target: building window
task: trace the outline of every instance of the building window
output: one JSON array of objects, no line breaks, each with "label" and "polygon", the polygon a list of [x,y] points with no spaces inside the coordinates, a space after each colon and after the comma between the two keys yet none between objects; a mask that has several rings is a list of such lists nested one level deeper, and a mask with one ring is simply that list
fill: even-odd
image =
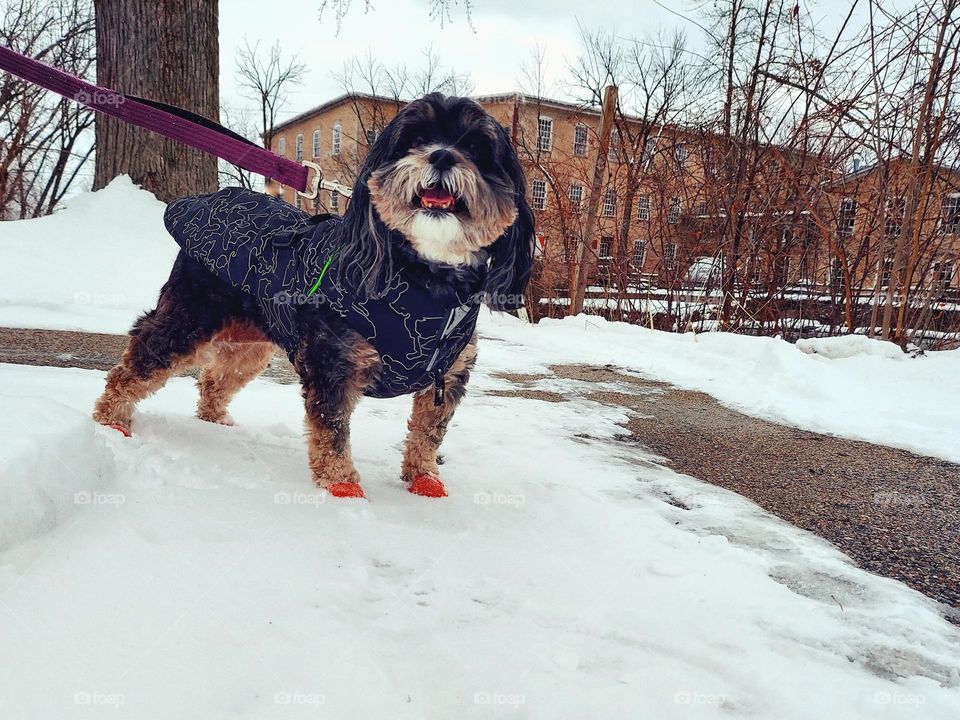
[{"label": "building window", "polygon": [[330,209],[335,212],[339,212],[339,192],[336,190],[332,190],[330,194]]},{"label": "building window", "polygon": [[619,130],[617,128],[613,128],[610,135],[608,153],[608,161],[617,161],[620,156],[620,152],[621,139]]},{"label": "building window", "polygon": [[937,289],[942,290],[946,290],[951,288],[953,283],[954,265],[952,262],[938,262],[934,264],[934,279]]},{"label": "building window", "polygon": [[840,288],[843,284],[843,271],[841,261],[837,258],[832,258],[830,265],[830,283],[833,288]]},{"label": "building window", "polygon": [[552,118],[543,116],[539,116],[537,122],[538,127],[537,142],[537,149],[541,152],[550,152],[552,148],[553,122]]},{"label": "building window", "polygon": [[804,229],[804,234],[802,240],[802,252],[800,260],[800,276],[802,280],[810,280],[810,257],[813,252],[813,240],[811,226],[808,224]]},{"label": "building window", "polygon": [[335,156],[340,155],[341,149],[341,141],[342,129],[340,123],[334,125],[332,129],[332,137],[331,154]]},{"label": "building window", "polygon": [[603,216],[614,216],[616,211],[616,198],[614,188],[607,188],[604,196],[603,205]]},{"label": "building window", "polygon": [[580,184],[570,184],[568,192],[570,203],[573,208],[578,209],[582,207],[584,186]]},{"label": "building window", "polygon": [[647,168],[649,164],[653,159],[656,151],[656,145],[657,143],[656,138],[648,138],[645,142],[643,151],[642,162],[645,168]]},{"label": "building window", "polygon": [[297,134],[295,140],[295,158],[298,162],[303,160],[303,143],[304,141],[303,134]]},{"label": "building window", "polygon": [[650,217],[650,197],[647,195],[642,195],[637,197],[637,221],[649,221]]},{"label": "building window", "polygon": [[599,244],[598,259],[610,259],[612,256],[612,248],[613,238],[610,236],[602,236]]},{"label": "building window", "polygon": [[677,143],[674,149],[674,152],[676,163],[679,169],[684,169],[688,154],[685,143]]},{"label": "building window", "polygon": [[957,233],[960,228],[960,193],[952,193],[945,196],[942,203],[942,218],[946,233]]},{"label": "building window", "polygon": [[881,287],[888,287],[891,279],[894,261],[893,258],[888,256],[883,260],[882,264],[880,282]]},{"label": "building window", "polygon": [[586,125],[582,124],[578,124],[575,128],[574,135],[574,154],[578,156],[586,156],[588,151],[588,129]]},{"label": "building window", "polygon": [[543,180],[533,180],[531,184],[531,196],[534,209],[539,210],[544,210],[546,207],[546,182]]},{"label": "building window", "polygon": [[891,239],[899,237],[901,233],[905,212],[905,198],[901,197],[889,198],[886,201],[886,210],[885,233],[886,238]]},{"label": "building window", "polygon": [[778,287],[782,287],[787,284],[790,265],[788,256],[781,255],[774,259],[773,276],[774,284]]},{"label": "building window", "polygon": [[319,129],[314,129],[312,137],[312,152],[313,158],[317,158],[320,156],[321,148],[321,134]]},{"label": "building window", "polygon": [[631,262],[634,269],[638,271],[642,270],[645,257],[645,247],[642,240],[635,240],[633,244],[633,249],[631,258]]},{"label": "building window", "polygon": [[674,268],[677,254],[677,245],[673,243],[666,243],[664,246],[664,250],[663,259],[665,267],[672,270]]},{"label": "building window", "polygon": [[675,224],[679,222],[681,213],[681,198],[676,196],[671,199],[668,217],[668,223]]},{"label": "building window", "polygon": [[715,161],[713,149],[707,145],[703,150],[702,155],[704,173],[707,178],[713,179],[717,177],[717,169]]},{"label": "building window", "polygon": [[277,141],[276,150],[277,148],[277,154],[281,156],[285,156],[285,137],[280,137]]},{"label": "building window", "polygon": [[851,198],[844,198],[841,202],[837,227],[838,236],[841,240],[852,239],[854,232],[855,221],[857,209],[857,201]]}]

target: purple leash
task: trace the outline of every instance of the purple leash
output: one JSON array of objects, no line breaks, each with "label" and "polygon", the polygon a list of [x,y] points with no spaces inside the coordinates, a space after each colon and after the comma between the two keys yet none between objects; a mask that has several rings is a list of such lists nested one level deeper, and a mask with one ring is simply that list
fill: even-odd
[{"label": "purple leash", "polygon": [[[299,163],[279,156],[208,119],[177,107],[120,93],[100,87],[71,74],[20,54],[0,44],[0,68],[28,82],[54,92],[99,112],[154,132],[219,157],[239,167],[293,187],[310,200],[315,198],[322,183],[320,168],[313,163]],[[309,169],[315,170],[315,177],[307,192]]]}]

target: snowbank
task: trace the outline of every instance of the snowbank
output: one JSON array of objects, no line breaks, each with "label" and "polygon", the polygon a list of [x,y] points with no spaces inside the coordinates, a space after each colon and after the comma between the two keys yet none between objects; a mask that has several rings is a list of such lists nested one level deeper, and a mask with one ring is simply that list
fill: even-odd
[{"label": "snowbank", "polygon": [[136,187],[127,176],[120,176],[101,192],[81,194],[70,199],[65,207],[51,216],[31,220],[0,223],[0,255],[9,271],[0,289],[0,326],[45,328],[125,334],[138,314],[154,306],[160,289],[168,276],[178,249],[164,229],[162,217],[165,206],[151,194]]},{"label": "snowbank", "polygon": [[796,347],[804,353],[820,355],[832,359],[842,359],[860,356],[872,356],[896,360],[903,360],[906,356],[899,346],[892,343],[870,338],[863,335],[845,335],[847,336],[803,339],[797,341]]},{"label": "snowbank", "polygon": [[960,351],[933,352],[914,358],[889,350],[885,344],[863,338],[842,338],[805,347],[818,349],[814,355],[780,339],[719,333],[672,334],[588,316],[541,321],[537,326],[524,325],[512,317],[486,313],[481,323],[482,335],[501,342],[481,344],[481,358],[504,372],[547,372],[546,365],[568,363],[612,364],[636,374],[707,393],[726,405],[750,415],[817,432],[859,439],[960,463]]},{"label": "snowbank", "polygon": [[[50,494],[68,498],[75,488],[103,487],[42,536],[24,539],[0,555],[0,692],[6,718],[333,718],[406,719],[520,717],[535,720],[609,718],[948,719],[960,716],[960,635],[931,602],[898,583],[866,574],[825,542],[777,520],[742,498],[664,469],[630,444],[610,442],[627,420],[619,410],[578,397],[579,384],[567,380],[570,402],[550,403],[489,394],[512,386],[492,376],[491,357],[534,365],[553,361],[553,354],[488,341],[473,386],[447,437],[443,470],[451,497],[438,502],[408,495],[397,479],[409,400],[362,401],[353,424],[354,454],[370,501],[333,501],[310,485],[302,433],[302,404],[297,388],[257,380],[234,400],[235,428],[205,424],[192,417],[197,392],[191,379],[175,379],[134,416],[134,438],[80,423],[103,386],[102,372],[0,366],[0,386],[32,401],[0,399],[17,412],[19,427],[8,427],[26,449],[3,467],[24,480],[56,452],[79,480]],[[42,502],[39,488],[0,511],[0,527],[16,521],[16,509]],[[495,326],[498,335],[525,334],[529,329]]]},{"label": "snowbank", "polygon": [[[90,421],[89,413],[79,411],[49,400],[3,394],[3,413],[0,417],[0,435],[3,439],[0,454],[0,552],[16,543],[49,530],[61,523],[86,502],[96,499],[100,489],[112,474],[112,456],[107,450],[104,438]],[[22,368],[12,367],[3,375],[13,388],[20,384],[18,379],[29,376]]]}]

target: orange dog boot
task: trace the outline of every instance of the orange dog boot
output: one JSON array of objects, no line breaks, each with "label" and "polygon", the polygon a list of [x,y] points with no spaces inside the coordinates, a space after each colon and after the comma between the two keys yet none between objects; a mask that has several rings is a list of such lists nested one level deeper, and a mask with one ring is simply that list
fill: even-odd
[{"label": "orange dog boot", "polygon": [[408,491],[414,494],[426,497],[431,497],[438,498],[447,496],[444,485],[438,477],[431,475],[419,475],[408,485]]},{"label": "orange dog boot", "polygon": [[326,488],[331,495],[335,497],[346,498],[346,497],[365,498],[362,487],[358,483],[348,482],[338,482],[328,485]]},{"label": "orange dog boot", "polygon": [[118,431],[126,437],[131,437],[131,433],[129,429],[122,425],[118,423],[113,423],[105,426],[113,429]]}]

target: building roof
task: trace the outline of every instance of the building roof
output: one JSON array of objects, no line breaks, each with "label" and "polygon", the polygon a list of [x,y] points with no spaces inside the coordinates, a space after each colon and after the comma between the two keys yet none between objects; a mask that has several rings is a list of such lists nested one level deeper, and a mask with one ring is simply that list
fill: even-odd
[{"label": "building roof", "polygon": [[[515,103],[563,110],[599,118],[601,114],[600,108],[590,105],[574,103],[557,99],[534,96],[515,91],[501,93],[469,96],[479,104],[511,104]],[[340,105],[358,100],[365,100],[403,105],[407,104],[410,100],[360,92],[353,92],[340,95],[275,125],[274,133],[284,130]],[[697,129],[674,123],[668,123],[662,126],[666,129],[694,133]],[[635,115],[622,115],[624,120],[642,123],[643,118]]]},{"label": "building roof", "polygon": [[[876,172],[881,167],[881,163],[873,162],[853,169],[846,170],[837,178],[828,183],[833,186],[843,185],[848,183],[855,182]],[[960,182],[960,166],[946,163],[936,162],[932,166],[938,176],[947,178],[954,183]],[[905,165],[909,166],[911,162],[910,158],[905,156],[892,158],[885,163],[888,170]]]},{"label": "building roof", "polygon": [[[600,110],[595,107],[549,98],[540,98],[513,91],[504,93],[471,96],[477,103],[485,104],[519,103],[559,109],[600,117]],[[350,101],[365,100],[380,102],[405,104],[410,101],[404,99],[359,92],[340,95],[277,124],[274,128],[275,133],[302,122],[333,108]],[[627,119],[638,120],[641,118],[627,117]]]},{"label": "building roof", "polygon": [[406,104],[407,100],[360,92],[353,92],[340,95],[312,108],[298,114],[274,126],[274,133],[313,117],[339,105],[357,100],[369,100],[377,102],[385,102]]},{"label": "building roof", "polygon": [[505,93],[471,96],[472,99],[481,104],[486,103],[494,104],[509,103],[532,104],[599,116],[600,109],[591,105],[578,104],[560,100],[529,95],[514,91]]}]

